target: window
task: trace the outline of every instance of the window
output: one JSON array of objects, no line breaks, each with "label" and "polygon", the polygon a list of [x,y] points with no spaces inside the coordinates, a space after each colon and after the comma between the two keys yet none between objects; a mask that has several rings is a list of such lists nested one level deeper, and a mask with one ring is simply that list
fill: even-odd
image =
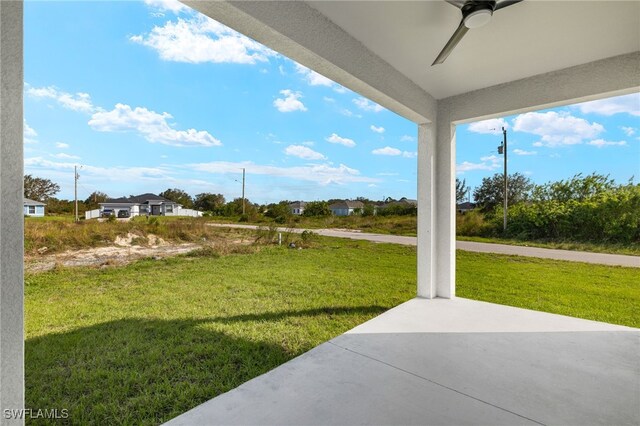
[{"label": "window", "polygon": [[36,207],[34,206],[28,206],[28,210],[29,214],[35,214],[36,212]]},{"label": "window", "polygon": [[167,213],[172,213],[173,211],[173,205],[169,204],[167,206],[166,204],[165,211]]}]

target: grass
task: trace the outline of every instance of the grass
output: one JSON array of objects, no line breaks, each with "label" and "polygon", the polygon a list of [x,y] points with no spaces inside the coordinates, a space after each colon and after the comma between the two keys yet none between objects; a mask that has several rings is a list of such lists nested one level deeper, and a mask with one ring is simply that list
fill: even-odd
[{"label": "grass", "polygon": [[[293,250],[280,247],[263,247],[257,253],[223,256],[204,250],[195,255],[162,260],[145,260],[120,268],[94,269],[66,269],[26,276],[26,400],[28,408],[69,408],[71,424],[158,424],[279,365],[414,296],[416,260],[414,247],[320,238],[313,249]],[[458,292],[459,296],[640,327],[640,290],[638,286],[640,270],[486,254],[458,252]]]},{"label": "grass", "polygon": [[640,244],[636,243],[625,244],[617,243],[598,243],[586,242],[564,241],[557,241],[523,240],[492,237],[476,237],[462,236],[458,235],[456,240],[502,244],[533,247],[579,251],[616,254],[631,255],[640,256]]}]

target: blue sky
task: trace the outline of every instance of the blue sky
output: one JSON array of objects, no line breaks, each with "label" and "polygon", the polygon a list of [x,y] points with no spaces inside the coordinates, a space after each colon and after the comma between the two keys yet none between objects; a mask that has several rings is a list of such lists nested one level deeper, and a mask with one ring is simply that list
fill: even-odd
[{"label": "blue sky", "polygon": [[[240,196],[242,167],[247,169],[247,198],[260,203],[282,200],[369,197],[416,197],[416,125],[249,39],[172,1],[149,0],[138,2],[26,2],[25,11],[25,172],[52,179],[61,185],[60,198],[73,197],[73,165],[80,165],[79,198],[85,198],[96,189],[115,197],[178,187],[190,193],[221,192],[229,199]],[[566,178],[576,173],[601,172],[621,181],[640,174],[640,95],[632,95],[461,126],[457,130],[457,174],[474,187],[485,177],[502,170],[502,160],[496,155],[503,124],[509,128],[509,171],[524,173],[537,182]]]}]

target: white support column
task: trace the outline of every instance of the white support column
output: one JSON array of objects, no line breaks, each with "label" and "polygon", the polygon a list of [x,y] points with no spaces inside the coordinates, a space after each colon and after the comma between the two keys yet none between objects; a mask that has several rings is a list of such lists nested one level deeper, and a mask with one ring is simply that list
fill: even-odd
[{"label": "white support column", "polygon": [[417,257],[417,296],[425,298],[436,298],[434,244],[437,233],[435,226],[435,206],[434,199],[436,130],[434,123],[418,125],[418,154],[417,177],[417,193],[418,209],[417,226],[418,230]]},{"label": "white support column", "polygon": [[455,248],[456,244],[455,225],[455,127],[451,122],[448,114],[441,114],[438,110],[437,132],[435,152],[435,183],[434,187],[435,199],[435,205],[433,209],[435,214],[434,226],[436,230],[434,242],[434,259],[436,267],[435,281],[436,297],[447,298],[455,298],[455,273],[456,255]]},{"label": "white support column", "polygon": [[0,425],[23,424],[24,420],[19,418],[7,419],[5,415],[5,409],[19,410],[24,408],[24,343],[23,314],[24,305],[23,262],[23,112],[23,2],[19,0],[13,1],[0,1]]}]

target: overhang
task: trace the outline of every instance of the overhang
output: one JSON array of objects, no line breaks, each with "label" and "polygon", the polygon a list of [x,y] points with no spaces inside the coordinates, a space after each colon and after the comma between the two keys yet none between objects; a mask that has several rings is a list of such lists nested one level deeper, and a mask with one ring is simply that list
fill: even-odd
[{"label": "overhang", "polygon": [[[470,30],[446,61],[436,67],[431,64],[460,22],[460,10],[444,1],[237,1],[225,2],[189,0],[186,4],[364,96],[417,123],[433,122],[437,114],[437,100],[463,96],[468,93],[494,87],[613,58],[626,58],[625,79],[611,84],[603,93],[624,93],[626,89],[638,90],[640,81],[640,1],[545,1],[527,0],[496,12],[490,23],[481,28]],[[544,99],[549,104],[571,100],[560,93],[556,100]],[[611,68],[619,69],[620,60]],[[570,96],[578,93],[568,90]]]}]

